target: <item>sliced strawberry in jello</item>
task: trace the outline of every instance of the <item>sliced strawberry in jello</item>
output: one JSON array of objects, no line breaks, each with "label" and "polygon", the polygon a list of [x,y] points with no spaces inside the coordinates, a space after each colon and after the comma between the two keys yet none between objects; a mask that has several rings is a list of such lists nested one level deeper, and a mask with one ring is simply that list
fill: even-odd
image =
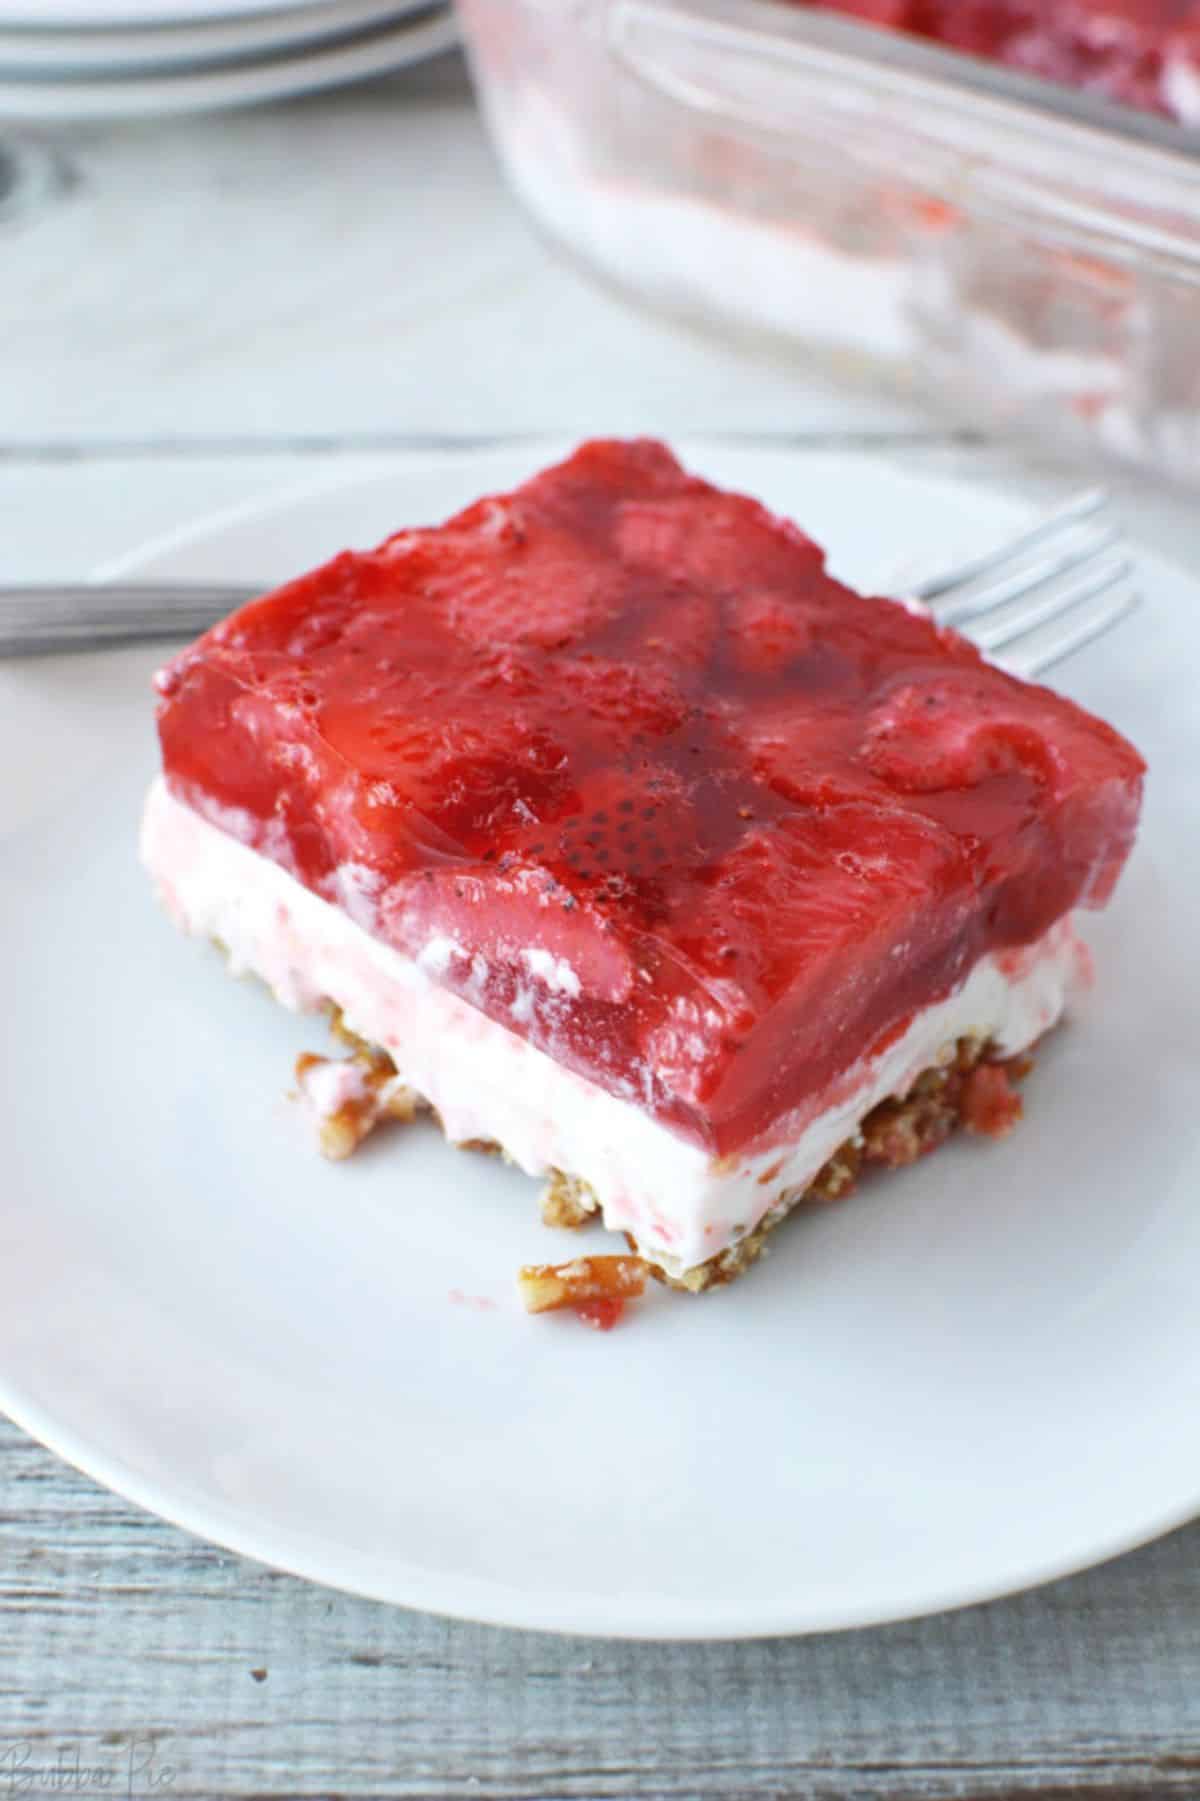
[{"label": "sliced strawberry in jello", "polygon": [[490,1017],[720,1156],[769,1142],[922,1008],[954,991],[981,955],[1029,946],[1072,906],[1104,902],[1133,841],[1144,765],[1120,735],[1060,697],[994,670],[962,639],[888,601],[861,597],[829,578],[816,545],[754,502],[688,476],[662,445],[593,442],[508,495],[482,500],[441,527],[403,531],[372,553],[346,555],[241,610],[174,660],[161,676],[159,720],[167,779],[177,796],[287,870]]}]

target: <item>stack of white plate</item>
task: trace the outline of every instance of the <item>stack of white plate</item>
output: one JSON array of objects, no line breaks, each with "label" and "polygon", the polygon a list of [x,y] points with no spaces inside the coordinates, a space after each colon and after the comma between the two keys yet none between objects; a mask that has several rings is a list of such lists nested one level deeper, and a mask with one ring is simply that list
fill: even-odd
[{"label": "stack of white plate", "polygon": [[451,47],[457,37],[449,0],[0,0],[0,119],[97,119],[211,109],[266,100],[349,82],[404,67]]}]

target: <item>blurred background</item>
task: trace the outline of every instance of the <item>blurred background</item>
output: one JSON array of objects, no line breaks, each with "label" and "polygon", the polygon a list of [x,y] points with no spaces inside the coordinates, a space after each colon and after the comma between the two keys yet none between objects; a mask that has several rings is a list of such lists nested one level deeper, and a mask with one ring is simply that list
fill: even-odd
[{"label": "blurred background", "polygon": [[0,243],[5,247],[0,437],[21,447],[213,437],[348,442],[416,429],[450,433],[597,427],[593,370],[603,363],[606,428],[645,426],[669,389],[671,426],[722,431],[934,426],[993,433],[1193,484],[1200,473],[1200,364],[1194,354],[1200,267],[1199,82],[1193,0],[841,0],[840,10],[764,0],[460,0],[275,0],[0,0]]}]

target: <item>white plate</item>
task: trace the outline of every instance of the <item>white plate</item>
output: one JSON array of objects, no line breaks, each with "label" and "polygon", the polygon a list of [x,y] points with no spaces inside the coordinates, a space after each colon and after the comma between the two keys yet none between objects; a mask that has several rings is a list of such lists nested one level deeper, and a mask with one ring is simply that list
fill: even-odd
[{"label": "white plate", "polygon": [[382,27],[361,38],[324,45],[300,45],[281,54],[200,70],[188,68],[105,77],[80,74],[64,77],[0,79],[0,114],[19,120],[93,121],[203,111],[268,101],[357,81],[410,66],[455,46],[459,33],[452,10],[447,6],[427,16],[399,18],[393,28]]},{"label": "white plate", "polygon": [[135,24],[172,25],[297,10],[297,0],[0,0],[0,22],[43,30],[79,28],[104,30]]},{"label": "white plate", "polygon": [[10,28],[0,24],[0,75],[76,78],[184,68],[193,63],[280,54],[404,18],[428,8],[429,0],[324,0],[318,3],[246,18],[230,18],[177,26],[133,27],[83,31]]},{"label": "white plate", "polygon": [[[732,1289],[696,1300],[657,1291],[611,1335],[520,1313],[512,1280],[519,1261],[563,1256],[574,1241],[537,1223],[534,1184],[492,1161],[453,1151],[423,1127],[378,1136],[346,1167],[321,1163],[287,1094],[291,1057],[324,1035],[226,976],[213,952],[177,937],[151,901],[133,850],[141,793],[155,763],[145,652],[0,667],[0,934],[6,1021],[0,1089],[4,1205],[0,1213],[0,1404],[28,1430],[110,1486],[205,1537],[314,1579],[425,1608],[512,1624],[631,1635],[708,1636],[827,1629],[887,1620],[996,1595],[1084,1566],[1159,1533],[1200,1509],[1200,1122],[1200,966],[1197,955],[1200,592],[1190,577],[1146,556],[1144,614],[1070,665],[1061,684],[1130,731],[1154,765],[1141,844],[1111,912],[1094,923],[1099,993],[1040,1060],[1020,1134],[1002,1145],[961,1144],[777,1235],[772,1256]],[[532,451],[424,458],[225,516],[127,562],[149,575],[268,580],[407,521],[432,519],[543,460]],[[862,577],[917,547],[997,537],[1020,516],[997,497],[858,459],[694,447],[690,461],[796,515],[831,546],[838,569]]]}]

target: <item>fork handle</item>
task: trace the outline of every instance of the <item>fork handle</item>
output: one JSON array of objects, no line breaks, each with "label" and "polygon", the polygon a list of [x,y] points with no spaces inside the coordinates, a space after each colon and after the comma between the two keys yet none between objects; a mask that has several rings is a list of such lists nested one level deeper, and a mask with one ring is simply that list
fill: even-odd
[{"label": "fork handle", "polygon": [[195,636],[264,589],[248,586],[141,583],[83,583],[0,586],[0,658],[143,643],[159,639]]}]

